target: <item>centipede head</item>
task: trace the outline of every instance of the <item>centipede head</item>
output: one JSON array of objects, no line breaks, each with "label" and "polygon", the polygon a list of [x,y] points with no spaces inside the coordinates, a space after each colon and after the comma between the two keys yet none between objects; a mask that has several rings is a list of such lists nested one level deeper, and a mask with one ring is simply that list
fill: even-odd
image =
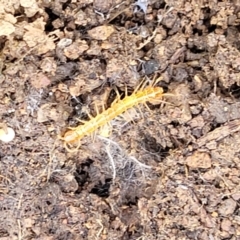
[{"label": "centipede head", "polygon": [[77,135],[76,131],[72,130],[68,130],[64,135],[63,137],[59,137],[60,139],[64,141],[64,145],[65,149],[69,152],[75,152],[80,148],[81,144],[81,142],[80,142],[78,134]]}]

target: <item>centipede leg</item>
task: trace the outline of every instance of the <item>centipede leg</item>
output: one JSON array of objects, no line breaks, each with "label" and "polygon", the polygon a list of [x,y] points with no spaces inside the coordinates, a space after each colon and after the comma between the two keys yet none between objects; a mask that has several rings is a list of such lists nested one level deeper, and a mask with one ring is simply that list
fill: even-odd
[{"label": "centipede leg", "polygon": [[66,129],[72,130],[76,130],[76,128],[74,127],[69,127]]},{"label": "centipede leg", "polygon": [[100,135],[107,138],[108,137],[111,135],[112,131],[112,127],[111,123],[107,123],[107,124],[101,127],[99,131]]},{"label": "centipede leg", "polygon": [[95,131],[93,132],[92,132],[90,136],[91,136],[92,143],[93,142],[95,142],[97,134],[97,132]]},{"label": "centipede leg", "polygon": [[150,83],[150,86],[155,86],[157,82],[156,83],[157,76],[156,72],[153,77],[153,79]]},{"label": "centipede leg", "polygon": [[92,132],[90,136],[93,143],[94,142],[95,142],[96,137],[96,133],[94,131],[93,134]]},{"label": "centipede leg", "polygon": [[88,112],[90,111],[86,111],[86,113],[89,118],[89,119],[93,119],[94,117]]},{"label": "centipede leg", "polygon": [[144,116],[141,109],[139,105],[136,105],[137,108],[140,113],[140,114],[143,120]]},{"label": "centipede leg", "polygon": [[99,110],[97,106],[96,101],[94,105],[95,106],[95,110],[97,115],[99,115]]},{"label": "centipede leg", "polygon": [[[78,118],[76,118],[77,121],[83,124],[86,124],[88,122],[83,120],[82,120]],[[70,128],[68,129],[74,130],[76,128]]]},{"label": "centipede leg", "polygon": [[113,104],[115,104],[120,100],[116,99],[111,103],[111,107],[115,105]]},{"label": "centipede leg", "polygon": [[140,90],[142,85],[143,85],[144,81],[144,78],[135,89],[133,92],[133,94],[134,94]]},{"label": "centipede leg", "polygon": [[114,90],[117,96],[117,100],[118,102],[121,98],[121,95],[120,95],[118,90],[115,85]]},{"label": "centipede leg", "polygon": [[[123,121],[129,122],[129,119],[123,114],[121,114],[121,118],[119,117],[114,118],[120,121],[125,120]],[[126,112],[125,111],[125,113],[126,113]]]},{"label": "centipede leg", "polygon": [[105,111],[105,107],[103,102],[102,105],[102,112]]},{"label": "centipede leg", "polygon": [[156,75],[155,74],[153,81],[151,85],[154,86],[156,86],[162,79],[163,81],[163,77],[161,76],[157,78],[156,79]]},{"label": "centipede leg", "polygon": [[147,85],[149,80],[148,81],[144,81],[141,86],[139,90],[142,91],[143,91],[146,86]]},{"label": "centipede leg", "polygon": [[109,129],[110,134],[108,135],[111,135],[113,130],[113,128],[110,122],[108,123],[108,127],[110,130]]},{"label": "centipede leg", "polygon": [[144,106],[149,110],[147,111],[151,112],[151,110],[147,104],[148,103],[144,103]]},{"label": "centipede leg", "polygon": [[125,85],[125,96],[128,96],[128,92],[127,85]]},{"label": "centipede leg", "polygon": [[135,123],[135,122],[132,117],[128,111],[125,111],[125,112],[128,116],[128,120],[123,114],[123,119],[124,117],[125,121],[129,122],[130,121],[134,123]]}]

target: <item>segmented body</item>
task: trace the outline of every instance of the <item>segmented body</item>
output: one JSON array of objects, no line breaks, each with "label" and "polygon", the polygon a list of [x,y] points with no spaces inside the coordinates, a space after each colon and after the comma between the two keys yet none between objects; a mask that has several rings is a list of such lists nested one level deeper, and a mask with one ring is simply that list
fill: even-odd
[{"label": "segmented body", "polygon": [[87,122],[83,124],[78,126],[79,127],[69,129],[61,139],[63,140],[66,146],[74,144],[78,141],[79,142],[83,137],[88,136],[92,133],[106,124],[110,123],[110,121],[119,116],[127,110],[141,103],[145,103],[148,101],[160,100],[163,95],[163,89],[160,87],[147,86],[146,88],[135,91],[130,95],[126,96],[122,99],[119,99],[112,104],[111,107],[99,114],[95,117],[91,119]]}]

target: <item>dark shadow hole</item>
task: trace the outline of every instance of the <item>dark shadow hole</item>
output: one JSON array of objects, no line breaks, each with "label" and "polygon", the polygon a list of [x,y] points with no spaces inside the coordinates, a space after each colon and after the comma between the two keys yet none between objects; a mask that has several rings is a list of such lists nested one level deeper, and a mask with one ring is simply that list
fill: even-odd
[{"label": "dark shadow hole", "polygon": [[84,186],[85,183],[89,180],[89,176],[88,171],[90,167],[90,166],[93,162],[93,160],[89,159],[87,159],[87,161],[83,163],[78,166],[77,165],[77,169],[75,173],[74,172],[74,176],[77,182],[80,187]]},{"label": "dark shadow hole", "polygon": [[93,187],[90,193],[92,193],[98,195],[100,197],[108,197],[109,195],[109,190],[111,183],[112,179],[110,178],[109,178],[105,180],[105,183],[102,183],[100,182]]},{"label": "dark shadow hole", "polygon": [[45,29],[48,33],[49,32],[53,30],[54,28],[52,24],[52,22],[58,18],[58,16],[52,12],[52,10],[48,8],[45,8],[46,13],[48,14],[49,18],[46,24]]}]

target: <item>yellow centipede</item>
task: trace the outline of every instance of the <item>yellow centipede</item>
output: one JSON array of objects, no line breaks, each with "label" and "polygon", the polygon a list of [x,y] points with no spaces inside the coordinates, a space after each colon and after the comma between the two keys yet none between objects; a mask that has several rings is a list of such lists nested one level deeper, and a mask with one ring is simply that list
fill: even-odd
[{"label": "yellow centipede", "polygon": [[123,99],[118,98],[113,102],[109,108],[105,110],[101,113],[96,115],[96,117],[92,118],[88,121],[83,124],[78,126],[74,128],[69,128],[69,130],[65,133],[63,137],[59,137],[64,141],[64,146],[70,151],[70,147],[78,141],[78,145],[75,150],[77,150],[80,146],[80,142],[83,137],[88,136],[97,130],[105,125],[111,123],[109,122],[123,113],[127,110],[139,104],[161,99],[163,95],[163,89],[160,87],[155,86],[155,87],[151,85],[146,87],[145,87],[143,83],[142,87],[138,88],[130,95],[125,96]]}]

